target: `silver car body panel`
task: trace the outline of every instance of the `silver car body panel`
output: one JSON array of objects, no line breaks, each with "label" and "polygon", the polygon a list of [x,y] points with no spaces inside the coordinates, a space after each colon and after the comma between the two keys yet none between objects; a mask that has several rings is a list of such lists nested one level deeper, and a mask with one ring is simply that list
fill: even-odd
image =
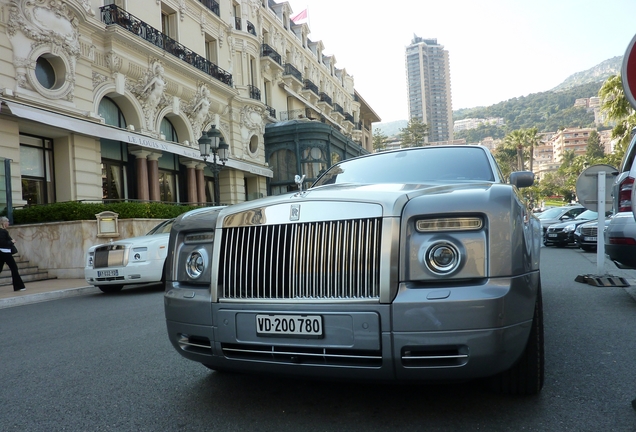
[{"label": "silver car body panel", "polygon": [[[169,340],[182,356],[214,368],[310,376],[394,380],[428,380],[467,379],[489,376],[510,368],[523,352],[530,332],[540,283],[539,264],[541,225],[525,208],[515,188],[500,181],[411,184],[338,184],[315,187],[300,193],[266,198],[211,211],[203,210],[176,220],[171,234],[169,256],[173,263],[166,282],[165,309]],[[256,332],[258,315],[321,316],[323,336],[265,335]],[[375,275],[369,291],[295,291],[284,286],[277,291],[264,289],[276,274],[291,284],[296,273],[287,278],[288,269],[303,268],[303,286],[328,286],[335,277],[330,269],[334,261],[343,275],[336,285],[362,284]],[[444,276],[432,273],[417,256],[433,242],[451,243],[463,256],[455,272]],[[419,219],[469,217],[483,221],[482,228],[464,231],[420,232],[414,228]],[[210,264],[198,279],[188,277],[184,262],[193,252],[208,255]],[[214,242],[208,245],[190,244],[184,240],[189,233],[214,232]],[[313,229],[346,240],[342,242],[323,242]],[[361,268],[371,268],[370,275],[356,273]],[[339,247],[350,261],[338,259]],[[227,277],[234,262],[238,274]],[[379,250],[364,250],[378,241]],[[368,227],[380,230],[376,238]],[[368,220],[378,221],[378,225],[367,225]],[[303,253],[302,263],[294,257]],[[226,291],[227,284],[237,291]]]}]

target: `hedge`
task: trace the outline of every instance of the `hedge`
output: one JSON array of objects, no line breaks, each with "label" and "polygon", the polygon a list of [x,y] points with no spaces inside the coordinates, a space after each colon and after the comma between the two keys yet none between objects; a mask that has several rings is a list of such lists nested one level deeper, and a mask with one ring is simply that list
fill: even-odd
[{"label": "hedge", "polygon": [[[63,202],[44,205],[35,205],[13,210],[13,225],[36,223],[85,220],[97,220],[95,215],[105,211],[111,211],[117,213],[119,219],[140,218],[169,219],[191,210],[198,208],[200,206],[168,204],[153,202],[124,202],[103,204],[103,203]],[[6,215],[6,208],[2,214]]]}]

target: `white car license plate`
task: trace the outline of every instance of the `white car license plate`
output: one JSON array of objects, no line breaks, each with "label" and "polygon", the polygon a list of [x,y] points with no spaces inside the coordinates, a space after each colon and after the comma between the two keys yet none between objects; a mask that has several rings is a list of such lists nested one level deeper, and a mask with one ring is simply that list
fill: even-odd
[{"label": "white car license plate", "polygon": [[102,271],[97,271],[98,278],[99,277],[114,277],[118,276],[118,270],[104,270]]},{"label": "white car license plate", "polygon": [[322,325],[322,317],[319,315],[256,315],[256,329],[258,335],[297,335],[322,336],[323,332]]},{"label": "white car license plate", "polygon": [[586,236],[588,237],[584,237],[584,241],[597,241],[597,237],[595,236]]},{"label": "white car license plate", "polygon": [[554,234],[547,234],[549,235],[547,236],[552,238],[553,237],[557,237],[557,234],[552,233]]}]

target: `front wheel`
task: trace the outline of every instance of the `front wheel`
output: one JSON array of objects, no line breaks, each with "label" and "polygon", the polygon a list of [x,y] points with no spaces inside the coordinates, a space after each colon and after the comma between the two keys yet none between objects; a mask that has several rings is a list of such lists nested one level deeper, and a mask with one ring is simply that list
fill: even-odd
[{"label": "front wheel", "polygon": [[539,284],[531,331],[524,351],[519,359],[510,369],[492,377],[490,383],[491,389],[498,393],[514,395],[536,395],[541,391],[544,381],[544,336],[543,315],[541,285]]},{"label": "front wheel", "polygon": [[122,290],[123,286],[124,285],[103,285],[101,286],[96,286],[104,293],[116,293]]}]

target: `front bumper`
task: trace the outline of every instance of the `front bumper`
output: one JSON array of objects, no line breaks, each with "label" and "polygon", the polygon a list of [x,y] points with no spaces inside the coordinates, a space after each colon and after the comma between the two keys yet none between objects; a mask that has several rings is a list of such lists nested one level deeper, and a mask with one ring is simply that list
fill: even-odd
[{"label": "front bumper", "polygon": [[[152,260],[139,263],[131,263],[124,267],[114,267],[95,269],[91,267],[84,267],[85,279],[89,284],[99,286],[139,284],[160,282],[162,278],[164,259],[160,260]],[[116,272],[116,274],[111,273],[103,274],[104,271],[112,272]]]},{"label": "front bumper", "polygon": [[[510,368],[523,352],[530,332],[540,274],[536,272],[521,277],[492,279],[472,286],[427,288],[413,284],[401,284],[399,293],[391,304],[337,303],[272,304],[231,302],[211,303],[209,290],[181,288],[178,283],[169,284],[164,299],[169,339],[177,351],[185,357],[217,369],[273,373],[304,376],[388,380],[461,380],[490,376]],[[293,337],[264,337],[256,334],[256,314],[296,314],[319,315],[323,318],[323,337],[316,339]]]}]

